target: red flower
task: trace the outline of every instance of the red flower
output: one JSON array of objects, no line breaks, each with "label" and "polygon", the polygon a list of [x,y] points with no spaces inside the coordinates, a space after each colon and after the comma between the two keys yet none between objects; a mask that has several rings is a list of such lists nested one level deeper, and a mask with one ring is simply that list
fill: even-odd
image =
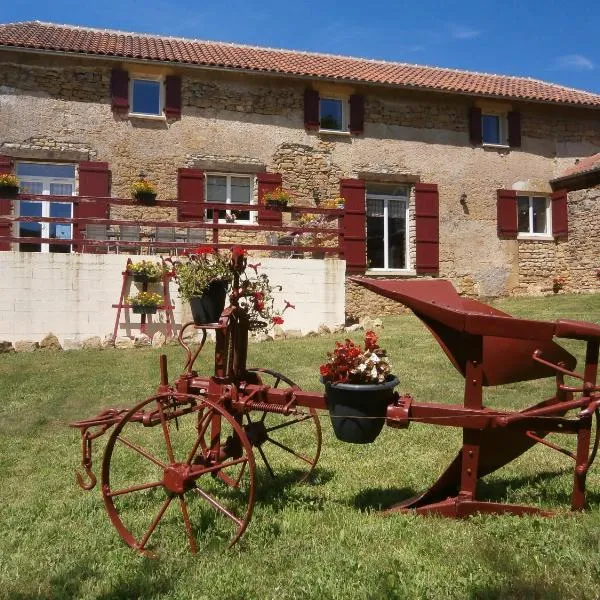
[{"label": "red flower", "polygon": [[377,341],[377,336],[372,330],[366,332],[365,337],[365,349],[372,351],[378,348]]},{"label": "red flower", "polygon": [[247,256],[247,251],[243,248],[240,246],[235,246],[231,249],[232,257],[235,258]]},{"label": "red flower", "polygon": [[326,378],[330,377],[332,373],[330,364],[324,364],[320,366],[320,373],[322,377]]},{"label": "red flower", "polygon": [[278,316],[274,316],[271,320],[273,324],[278,325],[280,325],[284,323],[284,319],[282,317]]},{"label": "red flower", "polygon": [[194,254],[202,255],[207,254],[214,254],[215,252],[214,248],[210,246],[204,245],[205,246],[200,246],[193,251]]}]

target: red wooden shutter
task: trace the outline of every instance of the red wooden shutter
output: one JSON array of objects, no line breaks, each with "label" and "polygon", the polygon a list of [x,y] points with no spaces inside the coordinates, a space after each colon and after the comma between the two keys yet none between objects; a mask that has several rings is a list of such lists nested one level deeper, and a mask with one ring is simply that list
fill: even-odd
[{"label": "red wooden shutter", "polygon": [[320,125],[319,122],[319,95],[318,91],[310,89],[306,89],[304,93],[304,124],[306,129],[313,130],[318,130]]},{"label": "red wooden shutter", "polygon": [[204,220],[205,206],[205,174],[203,170],[192,168],[178,168],[177,196],[178,202],[179,200],[190,204],[178,204],[177,211],[177,215],[178,221],[187,221],[189,220],[200,221]]},{"label": "red wooden shutter", "polygon": [[508,140],[509,146],[514,147],[521,147],[521,120],[519,111],[510,111],[507,116],[508,126]]},{"label": "red wooden shutter", "polygon": [[416,264],[416,270],[418,274],[439,274],[439,198],[438,185],[432,184],[416,183],[415,188]]},{"label": "red wooden shutter", "polygon": [[483,137],[482,136],[482,113],[480,108],[474,107],[470,107],[469,124],[469,130],[470,140],[471,144],[476,145],[482,144]]},{"label": "red wooden shutter", "polygon": [[280,173],[270,173],[262,172],[257,174],[258,190],[258,202],[259,206],[258,215],[258,220],[260,225],[282,225],[282,215],[281,211],[271,210],[264,208],[264,193],[273,191],[277,188],[282,186],[282,177]]},{"label": "red wooden shutter", "polygon": [[498,235],[501,237],[515,238],[518,233],[517,194],[516,190],[505,190],[501,189],[497,191],[497,225]]},{"label": "red wooden shutter", "polygon": [[344,211],[344,257],[346,261],[346,273],[364,273],[366,269],[366,214],[365,181],[361,179],[340,179],[340,194],[345,200]]},{"label": "red wooden shutter", "polygon": [[128,72],[120,69],[114,68],[111,73],[111,90],[112,110],[129,110],[129,79]]},{"label": "red wooden shutter", "polygon": [[[0,154],[0,174],[11,174],[13,170],[13,164],[11,158]],[[7,199],[0,199],[0,216],[11,215],[12,204],[11,200]],[[0,240],[11,235],[11,230],[12,226],[10,222],[0,222]],[[0,251],[7,251],[11,250],[11,244],[8,242],[0,241]]]},{"label": "red wooden shutter", "polygon": [[551,198],[552,208],[551,212],[552,220],[552,232],[555,237],[560,238],[564,238],[568,237],[568,205],[567,201],[568,197],[568,192],[564,189],[560,189],[552,193]]},{"label": "red wooden shutter", "polygon": [[[75,219],[94,218],[108,218],[108,211],[109,205],[106,199],[110,194],[110,171],[106,162],[79,162],[79,196],[86,196],[100,199],[84,200],[77,200],[74,202],[73,215]],[[74,223],[73,239],[83,239],[87,224],[86,222],[80,223]]]},{"label": "red wooden shutter", "polygon": [[350,108],[350,124],[349,129],[352,134],[362,134],[364,130],[364,96],[357,94],[351,95],[349,100]]},{"label": "red wooden shutter", "polygon": [[172,75],[165,78],[165,115],[169,118],[177,119],[181,118],[181,77]]}]

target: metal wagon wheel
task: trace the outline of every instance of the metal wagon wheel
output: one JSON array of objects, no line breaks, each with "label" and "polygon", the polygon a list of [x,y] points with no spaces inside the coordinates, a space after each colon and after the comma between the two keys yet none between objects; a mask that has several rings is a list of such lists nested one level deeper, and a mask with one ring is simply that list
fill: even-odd
[{"label": "metal wagon wheel", "polygon": [[[281,475],[283,471],[292,469],[300,472],[298,482],[305,482],[315,468],[321,452],[322,438],[321,426],[316,410],[309,408],[304,414],[287,416],[275,413],[265,412],[257,419],[246,413],[244,429],[251,443],[256,450],[271,477],[275,478]],[[278,388],[282,382],[291,388],[300,389],[292,380],[280,373],[269,369],[253,368],[247,370],[256,377],[256,382]]]},{"label": "metal wagon wheel", "polygon": [[[151,396],[131,409],[116,426],[107,444],[102,465],[102,491],[108,515],[119,534],[128,545],[145,555],[154,556],[148,545],[151,540],[153,545],[179,546],[186,537],[191,551],[195,553],[201,547],[227,544],[230,548],[242,536],[252,516],[255,492],[255,464],[251,445],[242,428],[226,408],[203,397],[185,394]],[[180,510],[169,510],[171,504]]]}]

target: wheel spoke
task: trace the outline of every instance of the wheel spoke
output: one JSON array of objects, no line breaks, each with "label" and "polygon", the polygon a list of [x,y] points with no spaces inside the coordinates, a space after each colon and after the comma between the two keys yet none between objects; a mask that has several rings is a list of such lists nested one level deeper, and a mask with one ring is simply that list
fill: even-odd
[{"label": "wheel spoke", "polygon": [[190,476],[196,478],[208,473],[211,473],[221,471],[235,465],[243,463],[247,463],[248,458],[244,456],[237,459],[230,460],[229,462],[220,463],[213,465],[209,467],[202,467],[197,470],[193,469]]},{"label": "wheel spoke", "polygon": [[266,429],[267,434],[277,430],[291,426],[295,424],[300,423],[313,418],[313,415],[306,415],[301,418],[293,419],[294,420],[289,420],[280,424]]},{"label": "wheel spoke", "polygon": [[186,464],[190,465],[192,462],[200,445],[202,442],[207,429],[212,417],[213,411],[211,410],[204,415],[201,420],[202,425],[198,432],[196,440],[192,449],[187,457]]},{"label": "wheel spoke", "polygon": [[285,451],[295,456],[301,460],[311,465],[313,464],[313,461],[307,457],[294,451],[294,450],[275,440],[269,437],[266,438],[275,445]]},{"label": "wheel spoke", "polygon": [[226,507],[222,506],[219,502],[206,492],[195,486],[192,490],[203,498],[216,509],[226,516],[234,522],[240,527],[243,525],[243,521],[237,517],[230,511]]},{"label": "wheel spoke", "polygon": [[144,549],[145,545],[157,526],[172,500],[172,497],[167,497],[162,506],[159,512],[155,518],[138,546],[140,550]]},{"label": "wheel spoke", "polygon": [[163,485],[163,481],[158,481],[149,483],[133,486],[119,490],[106,492],[107,497],[112,497],[129,493],[142,490],[154,488]]},{"label": "wheel spoke", "polygon": [[117,439],[127,446],[133,450],[137,452],[152,462],[163,469],[167,468],[166,464],[158,459],[136,444],[119,435]]},{"label": "wheel spoke", "polygon": [[172,444],[170,435],[167,423],[165,418],[162,403],[158,398],[157,402],[161,424],[165,441],[167,451],[167,455],[171,463],[175,463],[175,459]]},{"label": "wheel spoke", "polygon": [[261,446],[257,446],[256,448],[258,451],[270,475],[274,480],[276,476],[274,472],[266,457],[266,456]]},{"label": "wheel spoke", "polygon": [[180,507],[182,514],[190,546],[191,553],[197,553],[197,547],[195,538],[192,529],[186,504],[183,495],[179,495]]}]

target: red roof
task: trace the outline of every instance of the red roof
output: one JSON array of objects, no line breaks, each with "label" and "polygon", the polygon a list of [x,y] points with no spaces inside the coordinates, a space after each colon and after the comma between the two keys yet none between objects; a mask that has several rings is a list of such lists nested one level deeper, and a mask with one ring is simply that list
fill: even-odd
[{"label": "red roof", "polygon": [[34,21],[0,25],[0,48],[8,47],[164,62],[296,76],[378,84],[425,90],[600,108],[600,95],[527,78],[476,73],[450,69],[287,50],[280,50],[239,45],[87,28]]},{"label": "red roof", "polygon": [[591,156],[581,159],[577,159],[575,165],[562,172],[557,179],[561,179],[586,173],[600,169],[600,152]]}]

